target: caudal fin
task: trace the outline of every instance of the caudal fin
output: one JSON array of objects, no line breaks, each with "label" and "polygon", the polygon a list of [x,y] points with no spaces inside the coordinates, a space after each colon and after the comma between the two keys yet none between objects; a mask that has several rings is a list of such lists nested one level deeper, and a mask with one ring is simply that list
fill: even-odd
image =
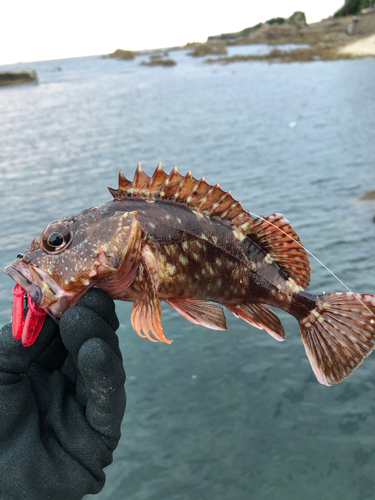
[{"label": "caudal fin", "polygon": [[327,386],[339,382],[349,375],[371,352],[375,344],[375,295],[347,293],[334,293],[319,296],[316,308],[305,318],[299,322],[300,329],[305,349],[313,370],[319,382]]}]

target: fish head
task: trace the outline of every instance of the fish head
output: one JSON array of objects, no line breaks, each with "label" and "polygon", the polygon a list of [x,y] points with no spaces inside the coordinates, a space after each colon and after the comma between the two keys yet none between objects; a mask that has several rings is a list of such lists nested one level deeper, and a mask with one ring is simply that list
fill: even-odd
[{"label": "fish head", "polygon": [[40,236],[32,241],[23,254],[19,255],[15,261],[4,269],[5,273],[12,277],[31,297],[38,306],[45,309],[53,318],[59,318],[68,308],[72,307],[88,288],[96,286],[105,290],[114,298],[131,284],[136,275],[141,253],[141,230],[137,212],[114,211],[111,202],[84,211],[77,215],[56,220],[50,223],[42,232]]}]

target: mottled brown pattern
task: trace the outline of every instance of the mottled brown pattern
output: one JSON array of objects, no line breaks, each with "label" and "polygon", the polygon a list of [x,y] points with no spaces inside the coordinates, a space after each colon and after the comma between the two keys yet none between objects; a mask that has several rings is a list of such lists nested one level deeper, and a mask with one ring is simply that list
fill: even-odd
[{"label": "mottled brown pattern", "polygon": [[[265,304],[283,309],[298,318],[307,355],[319,381],[327,385],[338,382],[349,374],[373,350],[375,334],[375,295],[345,294],[338,299],[335,294],[316,296],[302,291],[310,283],[310,268],[307,254],[290,223],[280,214],[254,218],[235,200],[217,184],[212,186],[203,178],[197,181],[189,171],[184,177],[175,168],[167,175],[159,164],[152,177],[147,176],[139,165],[132,182],[127,180],[120,170],[118,189],[109,188],[114,199],[72,217],[56,220],[44,230],[40,238],[33,241],[22,257],[6,268],[6,272],[14,279],[51,315],[58,318],[92,285],[106,290],[114,299],[134,301],[130,320],[138,334],[153,341],[170,342],[162,331],[160,301],[164,300],[193,323],[220,330],[227,328],[221,306],[208,303],[212,301],[227,307],[233,314],[258,328],[264,328],[277,340],[285,339],[285,332],[278,318]],[[46,248],[46,241],[61,243]]]}]

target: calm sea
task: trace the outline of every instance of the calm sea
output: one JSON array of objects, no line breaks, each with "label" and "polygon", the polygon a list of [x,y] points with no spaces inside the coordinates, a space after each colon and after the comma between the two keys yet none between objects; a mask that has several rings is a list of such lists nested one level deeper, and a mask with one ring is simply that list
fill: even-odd
[{"label": "calm sea", "polygon": [[[306,247],[328,266],[354,291],[375,293],[375,203],[358,201],[359,196],[375,187],[375,59],[329,62],[274,64],[258,62],[229,65],[206,65],[182,51],[169,54],[179,64],[168,68],[139,66],[142,57],[130,62],[94,57],[14,65],[0,69],[36,68],[40,83],[0,88],[0,267],[7,265],[52,219],[76,213],[110,198],[105,186],[116,187],[119,168],[131,178],[139,160],[149,175],[160,160],[167,172],[176,165],[183,174],[190,169],[195,177],[204,176],[210,184],[218,182],[250,211],[265,215],[280,211],[291,221]],[[278,343],[267,334],[228,314],[229,331],[216,332],[191,324],[167,306],[163,307],[163,325],[166,336],[174,340],[173,345],[154,344],[137,336],[130,326],[130,304],[116,304],[121,323],[119,333],[127,377],[128,404],[122,430],[123,435],[112,464],[107,470],[107,483],[97,500],[363,500],[375,498],[375,356],[371,356],[349,379],[331,389],[318,384],[305,355],[296,320],[280,311],[287,335],[286,343]],[[311,292],[344,291],[343,287],[313,260]],[[0,273],[0,324],[10,321],[12,280]],[[265,46],[232,48],[231,53],[269,50]]]}]

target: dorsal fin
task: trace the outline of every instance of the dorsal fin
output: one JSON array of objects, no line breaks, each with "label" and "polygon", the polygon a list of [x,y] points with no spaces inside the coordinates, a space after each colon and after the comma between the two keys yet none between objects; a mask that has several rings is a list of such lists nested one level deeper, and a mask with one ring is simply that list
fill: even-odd
[{"label": "dorsal fin", "polygon": [[129,197],[140,197],[150,199],[155,199],[159,198],[185,204],[190,207],[212,216],[216,216],[230,221],[242,215],[246,215],[245,219],[241,219],[242,223],[253,218],[242,209],[240,202],[233,199],[230,192],[226,192],[221,189],[218,184],[212,186],[205,181],[204,177],[198,180],[193,177],[190,170],[184,178],[178,171],[176,166],[168,176],[163,170],[160,163],[151,178],[146,175],[139,164],[132,182],[126,179],[121,170],[119,176],[119,189],[108,188],[113,197],[117,200],[119,200]]},{"label": "dorsal fin", "polygon": [[246,211],[242,207],[240,202],[233,199],[230,193],[222,190],[218,184],[211,186],[204,179],[196,180],[189,171],[184,178],[175,166],[170,174],[165,174],[160,162],[151,178],[146,175],[139,164],[132,182],[126,179],[120,169],[118,190],[108,188],[113,197],[118,200],[130,197],[139,197],[149,199],[162,199],[184,204],[210,216],[226,220],[232,225],[237,227],[244,234],[259,245],[288,275],[292,280],[291,284],[296,284],[300,287],[305,288],[309,285],[310,277],[310,268],[308,256],[300,242],[299,238],[290,224],[281,214],[274,214],[265,219],[261,217],[255,219]]},{"label": "dorsal fin", "polygon": [[240,230],[258,244],[263,249],[268,253],[269,258],[273,259],[279,266],[285,270],[295,283],[304,289],[310,284],[310,267],[308,255],[302,245],[298,236],[286,218],[281,214],[276,213],[266,218],[261,217],[242,223],[238,226]]}]

